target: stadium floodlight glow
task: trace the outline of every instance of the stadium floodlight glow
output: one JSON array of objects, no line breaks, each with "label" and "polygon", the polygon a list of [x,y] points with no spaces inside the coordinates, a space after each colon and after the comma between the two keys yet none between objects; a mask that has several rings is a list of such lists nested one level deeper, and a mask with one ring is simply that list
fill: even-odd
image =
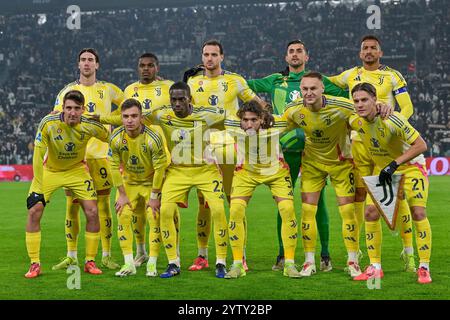
[{"label": "stadium floodlight glow", "polygon": [[42,25],[46,23],[47,21],[47,19],[46,14],[38,14],[38,18],[39,16],[37,23],[39,24],[37,25]]}]

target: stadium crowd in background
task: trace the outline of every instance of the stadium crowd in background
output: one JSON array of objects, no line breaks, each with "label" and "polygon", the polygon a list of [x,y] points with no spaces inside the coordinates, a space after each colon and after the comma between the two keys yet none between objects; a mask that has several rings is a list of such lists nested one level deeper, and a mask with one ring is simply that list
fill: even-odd
[{"label": "stadium crowd in background", "polygon": [[[161,76],[175,81],[180,80],[184,70],[199,63],[199,47],[207,38],[218,38],[226,49],[223,68],[241,74],[247,79],[260,77],[283,69],[283,63],[279,58],[286,43],[296,38],[301,38],[312,52],[308,67],[326,74],[337,74],[358,63],[358,42],[362,35],[368,33],[366,22],[368,16],[365,5],[353,7],[307,4],[303,1],[289,4],[214,6],[171,9],[151,9],[104,11],[84,13],[81,18],[81,30],[69,30],[66,26],[67,14],[46,14],[46,23],[36,15],[20,15],[0,16],[0,133],[2,137],[0,144],[0,164],[31,164],[33,138],[39,119],[52,110],[56,96],[62,86],[78,77],[74,63],[77,52],[84,47],[96,47],[102,59],[98,78],[114,83],[123,88],[136,80],[135,59],[144,52],[151,51],[158,55],[161,63]],[[406,79],[415,111],[410,120],[430,147],[425,156],[450,156],[450,124],[448,114],[450,91],[449,8],[444,0],[419,1],[400,3],[382,4],[382,28],[374,32],[382,39],[384,55],[382,62],[400,71]]]}]

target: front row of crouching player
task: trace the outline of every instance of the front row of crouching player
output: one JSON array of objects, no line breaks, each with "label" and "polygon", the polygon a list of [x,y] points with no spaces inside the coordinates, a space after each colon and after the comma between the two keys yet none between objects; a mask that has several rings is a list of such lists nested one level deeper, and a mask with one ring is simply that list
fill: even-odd
[{"label": "front row of crouching player", "polygon": [[[352,91],[353,100],[325,95],[320,73],[311,72],[304,75],[299,86],[303,97],[288,105],[283,115],[273,116],[254,102],[245,103],[236,114],[228,114],[221,109],[192,105],[190,89],[184,82],[175,83],[169,90],[171,106],[156,107],[144,115],[139,101],[132,99],[124,100],[121,109],[121,116],[100,117],[100,122],[121,125],[110,136],[110,156],[114,184],[118,189],[115,207],[118,214],[118,235],[124,258],[124,265],[116,275],[122,277],[136,274],[136,268],[133,262],[131,213],[137,211],[150,222],[150,250],[146,276],[157,277],[156,265],[161,241],[164,246],[169,263],[161,278],[169,278],[180,274],[179,231],[180,218],[177,206],[186,207],[189,190],[194,186],[202,193],[212,214],[216,248],[215,277],[233,279],[247,275],[242,261],[246,236],[246,227],[245,210],[255,188],[262,184],[269,186],[282,218],[282,237],[285,255],[284,276],[295,278],[311,276],[316,273],[315,252],[317,238],[316,215],[318,199],[328,177],[335,188],[342,222],[342,234],[348,257],[345,269],[354,280],[384,277],[381,267],[381,228],[380,215],[370,198],[366,201],[365,228],[370,265],[363,273],[358,264],[360,231],[355,216],[355,178],[351,152],[350,128],[357,132],[375,166],[373,174],[378,175],[381,184],[390,184],[395,170],[405,176],[404,192],[405,198],[400,200],[399,216],[409,216],[410,208],[415,228],[420,264],[417,273],[419,283],[431,283],[429,268],[431,248],[431,231],[425,210],[428,191],[428,182],[422,154],[426,149],[425,142],[405,118],[385,105],[376,103],[376,88],[368,83],[357,84]],[[101,273],[94,261],[98,244],[98,217],[96,209],[95,194],[83,161],[87,141],[93,136],[102,139],[108,139],[108,132],[96,122],[82,117],[83,101],[70,98],[81,93],[73,91],[65,95],[63,113],[45,117],[39,127],[33,164],[36,173],[27,202],[29,213],[26,237],[27,248],[32,264],[26,276],[32,278],[40,274],[39,248],[41,243],[39,223],[44,207],[53,191],[62,186],[71,190],[80,200],[87,216],[86,235],[87,249],[85,271],[94,274]],[[288,167],[283,159],[279,144],[280,135],[295,128],[302,128],[307,136],[302,165],[301,193],[302,197],[301,234],[306,258],[300,270],[296,268],[294,259],[298,236],[298,223],[295,215],[292,184]],[[217,164],[235,164],[231,196],[229,225],[225,216],[222,176]],[[228,239],[233,253],[233,265],[227,270],[226,263]],[[42,165],[45,152],[49,154],[47,161]]]}]

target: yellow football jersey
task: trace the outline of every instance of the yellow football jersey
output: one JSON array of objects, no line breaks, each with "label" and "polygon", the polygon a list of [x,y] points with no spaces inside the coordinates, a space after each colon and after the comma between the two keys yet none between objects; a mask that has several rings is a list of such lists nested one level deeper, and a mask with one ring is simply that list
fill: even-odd
[{"label": "yellow football jersey", "polygon": [[193,106],[193,113],[184,118],[177,117],[173,111],[171,106],[163,106],[152,111],[144,115],[144,123],[159,125],[164,133],[168,148],[171,154],[171,160],[174,165],[194,166],[207,164],[204,153],[209,137],[208,129],[214,126],[223,126],[223,122],[225,118],[225,111],[221,109],[206,107]]},{"label": "yellow football jersey", "polygon": [[252,100],[256,95],[249,87],[247,83],[243,77],[237,74],[226,71],[223,71],[222,74],[216,77],[210,78],[201,73],[188,79],[188,85],[190,86],[192,98],[192,103],[195,105],[225,109],[229,117],[237,117],[236,114],[239,108],[239,99],[245,102]]},{"label": "yellow football jersey", "polygon": [[[53,115],[48,115],[40,122],[34,143],[36,151],[33,160],[33,166],[35,177],[39,180],[42,176],[42,168],[44,164],[48,171],[66,171],[78,166],[83,165],[88,142],[93,136],[105,142],[108,141],[109,133],[107,129],[99,123],[82,116],[81,123],[74,126],[67,125],[64,121],[64,113],[60,113]],[[46,157],[43,165],[44,153],[46,153]],[[40,156],[36,156],[38,152]]]},{"label": "yellow football jersey", "polygon": [[[54,110],[62,111],[63,98],[66,92],[73,90],[79,90],[85,96],[85,106],[86,110],[85,113],[90,115],[97,114],[104,116],[108,116],[113,114],[113,104],[120,107],[124,97],[122,90],[113,84],[102,81],[97,81],[93,86],[86,86],[81,84],[77,81],[76,81],[69,84],[60,91],[56,100]],[[99,159],[107,157],[109,147],[107,143],[102,142],[95,138],[88,142],[89,143],[87,148],[86,159]],[[118,108],[114,113],[120,114],[120,109]],[[109,131],[111,126],[106,126]]]},{"label": "yellow football jersey", "polygon": [[305,148],[303,154],[304,159],[310,159],[325,164],[333,165],[338,163],[342,160],[352,158],[351,153],[351,146],[349,136],[350,131],[348,124],[348,119],[354,112],[354,107],[352,101],[346,98],[323,95],[323,106],[319,111],[314,112],[303,104],[303,97],[288,105],[283,115],[283,119],[287,121],[289,130],[296,127],[304,130],[305,134]]},{"label": "yellow football jersey", "polygon": [[[166,149],[162,138],[158,132],[152,128],[144,125],[140,134],[134,138],[130,137],[123,126],[115,129],[110,138],[110,152],[109,157],[111,166],[113,182],[116,187],[122,185],[122,181],[128,184],[135,184],[152,185],[153,177],[156,170],[168,167]],[[123,166],[123,181],[119,171],[121,163]]]},{"label": "yellow football jersey", "polygon": [[[277,173],[281,167],[286,166],[283,160],[283,155],[279,141],[281,133],[287,128],[287,122],[280,117],[275,117],[274,126],[269,129],[261,129],[253,135],[247,134],[240,126],[240,121],[231,119],[227,119],[224,121],[226,130],[214,132],[210,133],[210,142],[214,150],[215,157],[220,156],[220,159],[216,158],[217,163],[223,163],[232,159],[235,161],[236,166],[244,169],[250,172],[261,175],[272,175]],[[225,148],[227,152],[215,152],[221,148]],[[231,158],[230,152],[234,153]],[[218,145],[222,142],[222,146]]]},{"label": "yellow football jersey", "polygon": [[[336,76],[329,77],[329,80],[338,86],[344,89],[348,89],[351,95],[351,90],[359,83],[366,82],[375,86],[377,93],[377,100],[381,101],[393,107],[395,107],[397,101],[400,108],[400,113],[408,118],[413,114],[413,106],[407,91],[407,84],[401,73],[385,65],[380,65],[379,69],[372,71],[367,70],[360,66],[349,69]],[[402,99],[403,96],[406,99]]]},{"label": "yellow football jersey", "polygon": [[[350,119],[350,124],[353,130],[357,132],[367,150],[377,167],[383,168],[393,160],[397,158],[410,148],[410,146],[420,135],[399,112],[394,112],[394,114],[383,120],[378,116],[371,122],[355,114]],[[409,164],[416,163],[423,165],[426,161],[422,155],[410,161]],[[405,164],[399,168],[400,171]]]},{"label": "yellow football jersey", "polygon": [[137,100],[142,104],[143,112],[151,111],[152,108],[159,107],[166,105],[170,105],[170,99],[169,90],[171,86],[174,82],[169,80],[163,80],[159,81],[157,80],[147,84],[143,84],[139,81],[133,83],[126,87],[124,94],[124,99],[133,98]]}]

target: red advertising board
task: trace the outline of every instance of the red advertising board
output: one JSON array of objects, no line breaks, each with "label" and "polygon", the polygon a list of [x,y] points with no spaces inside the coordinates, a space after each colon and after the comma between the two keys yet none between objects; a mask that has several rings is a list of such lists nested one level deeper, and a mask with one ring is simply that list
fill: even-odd
[{"label": "red advertising board", "polygon": [[426,164],[427,170],[429,175],[450,175],[450,157],[428,157],[430,158],[426,158]]},{"label": "red advertising board", "polygon": [[32,165],[0,165],[0,181],[31,181],[33,177],[33,170]]},{"label": "red advertising board", "polygon": [[[33,177],[32,165],[0,165],[0,181],[31,181]],[[427,170],[429,175],[450,175],[450,157],[427,157],[426,160],[426,164]]]}]

